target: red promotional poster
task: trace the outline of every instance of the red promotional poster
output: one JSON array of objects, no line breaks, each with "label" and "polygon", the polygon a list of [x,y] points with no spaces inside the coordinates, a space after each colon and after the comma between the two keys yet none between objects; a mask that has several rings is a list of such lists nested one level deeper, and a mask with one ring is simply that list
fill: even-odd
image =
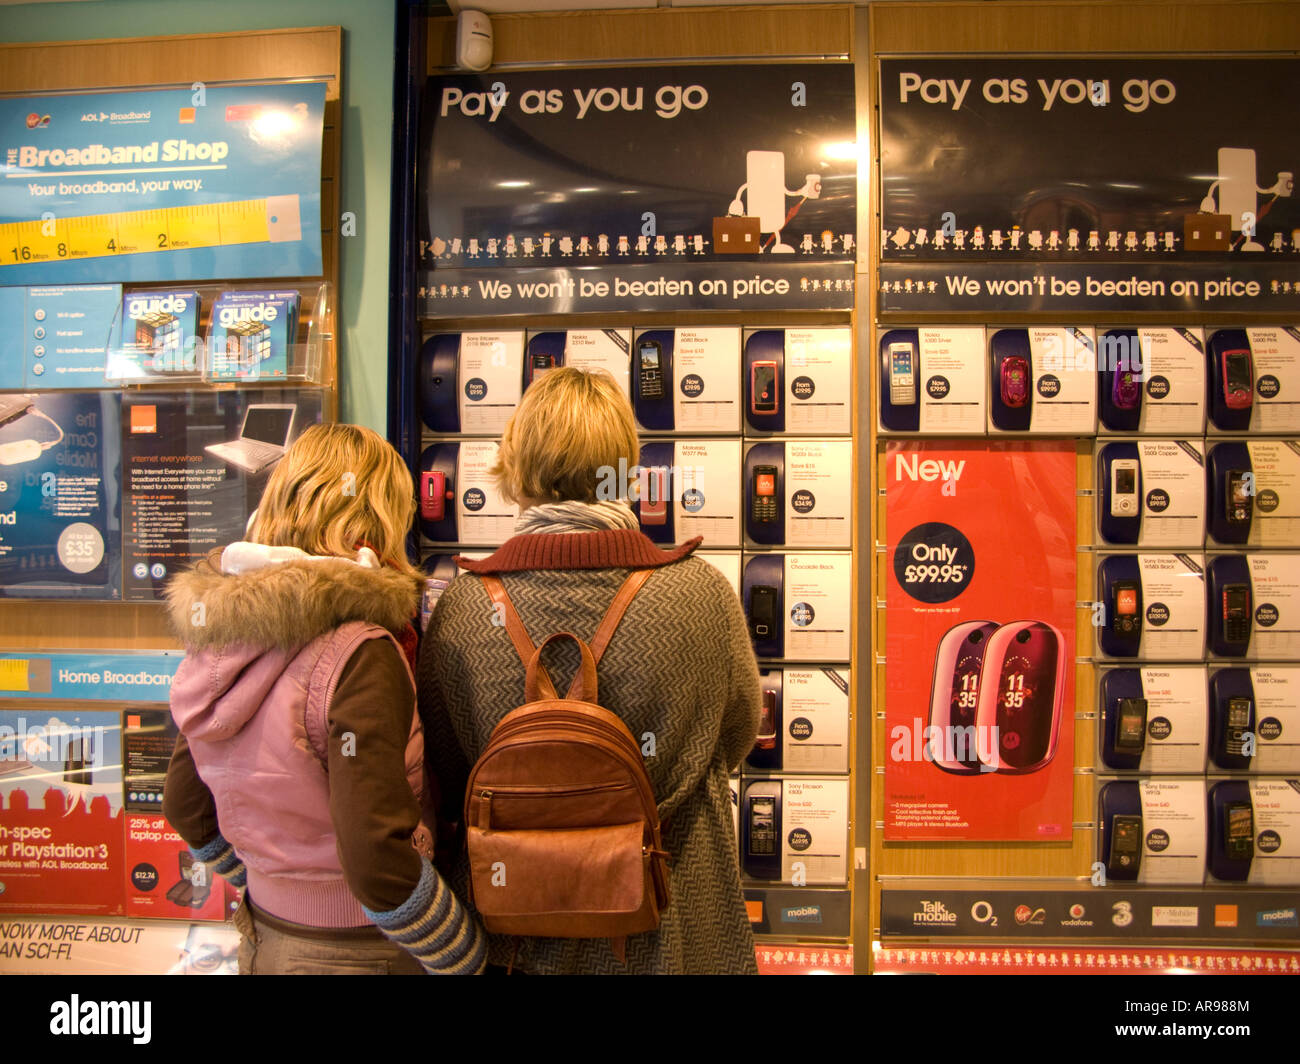
[{"label": "red promotional poster", "polygon": [[1073,442],[892,442],[887,445],[885,473],[887,542],[885,839],[892,840],[1068,841],[1073,823],[1076,462]]},{"label": "red promotional poster", "polygon": [[0,712],[0,911],[113,915],[123,913],[122,866],[122,796],[120,720],[118,712],[56,712],[32,703],[29,708]]},{"label": "red promotional poster", "polygon": [[225,920],[227,913],[227,883],[201,863],[196,862],[183,841],[160,814],[138,814],[127,812],[125,825],[126,911],[130,916],[185,920]]}]

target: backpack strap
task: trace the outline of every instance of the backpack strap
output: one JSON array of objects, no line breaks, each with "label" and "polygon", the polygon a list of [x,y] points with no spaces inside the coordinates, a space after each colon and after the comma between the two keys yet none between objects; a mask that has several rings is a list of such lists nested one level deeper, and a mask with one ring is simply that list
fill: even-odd
[{"label": "backpack strap", "polygon": [[[527,668],[537,650],[516,610],[500,578],[494,575],[486,574],[480,577],[484,587],[493,603],[501,607],[505,621],[505,628],[521,660]],[[540,692],[544,698],[553,699],[558,697],[552,681],[543,666],[538,677]]]},{"label": "backpack strap", "polygon": [[[540,664],[539,650],[533,643],[501,580],[496,575],[482,574],[481,579],[492,601],[502,606],[506,629],[525,668],[532,670],[535,659],[538,692],[542,698],[557,698],[556,690],[544,666]],[[598,664],[633,598],[653,573],[655,569],[639,569],[629,573],[604,615],[589,645],[594,664]],[[580,688],[583,670],[580,666],[565,697],[574,698]],[[581,641],[570,635],[580,646]]]},{"label": "backpack strap", "polygon": [[653,573],[654,569],[640,569],[630,573],[613,600],[590,643],[592,653],[597,665],[613,636],[628,606],[636,594]]}]

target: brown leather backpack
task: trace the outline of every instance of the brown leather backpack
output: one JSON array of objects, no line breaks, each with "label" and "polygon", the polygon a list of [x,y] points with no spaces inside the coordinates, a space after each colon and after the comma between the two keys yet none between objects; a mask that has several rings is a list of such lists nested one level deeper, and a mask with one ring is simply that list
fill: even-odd
[{"label": "brown leather backpack", "polygon": [[[498,577],[482,577],[491,599],[503,607],[506,630],[526,667],[525,703],[501,720],[469,776],[464,809],[474,906],[488,932],[520,936],[610,939],[614,954],[622,961],[625,936],[656,929],[670,896],[656,803],[639,746],[620,718],[597,704],[597,665],[628,604],[653,570],[631,572],[603,618],[590,646],[570,632],[556,633],[535,648]],[[581,664],[565,697],[560,699],[540,659],[544,647],[560,639],[572,639],[580,648]]]}]

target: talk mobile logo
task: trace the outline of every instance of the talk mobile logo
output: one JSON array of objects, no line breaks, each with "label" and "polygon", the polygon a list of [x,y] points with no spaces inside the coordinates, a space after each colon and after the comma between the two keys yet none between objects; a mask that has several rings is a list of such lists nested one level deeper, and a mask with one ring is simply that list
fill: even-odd
[{"label": "talk mobile logo", "polygon": [[807,905],[803,906],[784,909],[782,915],[782,921],[786,923],[822,923],[822,916],[820,906]]},{"label": "talk mobile logo", "polygon": [[920,900],[921,911],[913,913],[913,925],[955,925],[958,920],[957,914],[948,910],[942,901],[928,901]]},{"label": "talk mobile logo", "polygon": [[1295,907],[1263,911],[1257,913],[1256,924],[1260,927],[1293,927],[1300,926],[1300,914]]}]

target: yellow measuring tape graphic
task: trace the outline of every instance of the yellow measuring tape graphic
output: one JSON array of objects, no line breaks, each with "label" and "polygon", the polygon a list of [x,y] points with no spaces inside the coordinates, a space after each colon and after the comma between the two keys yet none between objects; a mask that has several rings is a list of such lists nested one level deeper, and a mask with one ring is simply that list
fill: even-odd
[{"label": "yellow measuring tape graphic", "polygon": [[249,200],[0,224],[0,267],[121,255],[246,244],[290,242],[302,240],[299,195],[292,195]]}]

